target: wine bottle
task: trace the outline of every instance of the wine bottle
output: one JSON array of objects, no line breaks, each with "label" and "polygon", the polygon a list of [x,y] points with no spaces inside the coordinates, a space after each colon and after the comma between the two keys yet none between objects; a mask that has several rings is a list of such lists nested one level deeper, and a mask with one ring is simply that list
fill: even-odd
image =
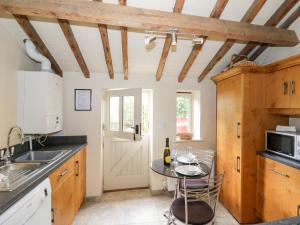
[{"label": "wine bottle", "polygon": [[170,152],[169,142],[169,138],[166,138],[166,146],[164,150],[164,165],[170,165],[171,161]]}]

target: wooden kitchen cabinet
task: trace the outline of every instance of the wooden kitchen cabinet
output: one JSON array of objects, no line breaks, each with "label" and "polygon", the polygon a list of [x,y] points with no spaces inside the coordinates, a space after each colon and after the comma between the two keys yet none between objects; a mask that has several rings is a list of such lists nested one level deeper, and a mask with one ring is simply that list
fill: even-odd
[{"label": "wooden kitchen cabinet", "polygon": [[66,162],[57,169],[49,176],[52,189],[52,223],[55,225],[70,225],[72,222],[75,210],[75,204],[74,200],[75,194],[74,190],[75,186],[74,171],[74,156]]},{"label": "wooden kitchen cabinet", "polygon": [[78,211],[84,199],[86,192],[86,148],[83,149],[74,155],[76,156],[73,157],[75,158],[75,194],[76,192],[75,199],[75,210]]},{"label": "wooden kitchen cabinet", "polygon": [[290,108],[300,108],[300,66],[294,66],[296,67],[291,67],[287,70],[287,74],[290,80]]},{"label": "wooden kitchen cabinet", "polygon": [[49,176],[52,189],[52,224],[57,225],[71,225],[74,217],[81,205],[84,199],[86,190],[85,188],[86,178],[86,150],[87,149],[83,148],[59,167],[53,172]]},{"label": "wooden kitchen cabinet", "polygon": [[288,125],[288,117],[269,114],[265,106],[265,81],[266,75],[261,66],[249,66],[247,67],[236,67],[220,74],[212,78],[217,87],[217,164],[217,173],[225,173],[223,185],[220,194],[220,200],[224,205],[240,223],[254,223],[257,221],[256,210],[256,152],[259,149],[264,149],[264,138],[265,130],[270,129],[274,129],[277,124]]},{"label": "wooden kitchen cabinet", "polygon": [[289,79],[283,71],[276,71],[266,76],[267,77],[266,88],[267,93],[266,96],[266,100],[267,108],[289,108],[290,93],[289,88]]},{"label": "wooden kitchen cabinet", "polygon": [[260,219],[267,222],[269,221],[276,220],[299,215],[300,205],[300,170],[287,166],[271,159],[266,158],[262,156],[258,156],[258,171],[257,194],[257,214]]},{"label": "wooden kitchen cabinet", "polygon": [[242,93],[242,76],[236,76],[229,79],[227,79],[219,83],[217,87],[217,105],[218,111],[223,113],[217,113],[217,121],[222,121],[222,123],[218,123],[217,130],[217,148],[218,152],[217,169],[218,173],[225,172],[224,184],[220,194],[221,195],[221,199],[231,211],[234,215],[239,215],[241,201],[240,196],[241,196],[240,175],[237,171],[237,161],[241,154],[241,139],[236,136],[240,135],[241,129],[240,125],[242,112],[242,99],[241,101]]},{"label": "wooden kitchen cabinet", "polygon": [[300,56],[298,55],[269,65],[268,67],[270,71],[267,76],[266,83],[266,106],[270,112],[275,114],[292,115],[300,115]]}]

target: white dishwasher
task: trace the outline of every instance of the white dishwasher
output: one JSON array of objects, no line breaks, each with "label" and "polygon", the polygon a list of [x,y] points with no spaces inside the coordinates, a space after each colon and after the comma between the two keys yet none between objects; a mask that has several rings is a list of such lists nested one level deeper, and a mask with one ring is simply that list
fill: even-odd
[{"label": "white dishwasher", "polygon": [[49,178],[47,178],[17,202],[13,205],[0,216],[0,225],[51,225],[51,187],[50,183]]}]

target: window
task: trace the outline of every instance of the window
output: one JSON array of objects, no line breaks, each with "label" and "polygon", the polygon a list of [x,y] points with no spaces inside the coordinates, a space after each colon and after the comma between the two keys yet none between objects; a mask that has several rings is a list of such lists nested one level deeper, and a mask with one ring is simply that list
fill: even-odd
[{"label": "window", "polygon": [[150,125],[150,100],[151,92],[150,94],[149,90],[143,90],[142,93],[142,134],[147,134],[149,133]]},{"label": "window", "polygon": [[113,131],[119,131],[119,97],[114,97],[116,96],[109,98],[109,121],[110,130]]},{"label": "window", "polygon": [[134,125],[134,96],[123,96],[123,131],[126,132],[132,132]]},{"label": "window", "polygon": [[177,92],[176,101],[176,120],[177,134],[186,133],[193,133],[193,96],[192,92]]}]

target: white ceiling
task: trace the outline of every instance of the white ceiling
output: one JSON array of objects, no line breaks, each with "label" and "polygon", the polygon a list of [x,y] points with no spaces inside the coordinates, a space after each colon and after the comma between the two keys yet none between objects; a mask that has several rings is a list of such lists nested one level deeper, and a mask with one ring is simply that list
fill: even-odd
[{"label": "white ceiling", "polygon": [[[140,75],[155,76],[160,57],[165,39],[157,39],[154,49],[147,50],[144,45],[144,34],[136,32],[130,31],[128,33],[129,75]],[[58,24],[53,20],[42,21],[32,20],[32,24],[64,72],[81,72],[76,60]],[[89,69],[93,73],[107,73],[107,68],[99,32],[96,26],[85,26],[76,24],[72,24],[72,28],[76,39]],[[175,52],[170,51],[165,67],[162,79],[166,76],[178,76],[192,48],[192,43],[188,40],[178,40],[177,51]],[[196,79],[223,43],[224,41],[208,40],[192,66],[186,77]],[[119,29],[109,29],[108,31],[111,51],[114,70],[115,74],[123,74],[122,62],[121,35]],[[186,0],[182,13],[186,14],[202,16],[209,16],[217,0]],[[243,1],[239,0],[230,0],[225,9],[221,17],[223,19],[239,21],[253,2],[254,0]],[[127,5],[142,8],[162,10],[171,12],[176,0],[127,0]],[[269,0],[264,6],[252,23],[261,25],[264,24],[267,20],[281,4],[284,0],[279,0],[273,1]],[[27,38],[27,36],[13,18],[1,18],[0,21],[16,38],[22,44],[22,39]],[[235,44],[231,50],[226,55],[215,67],[210,74],[214,74],[221,71],[229,62],[232,54],[238,53],[245,44]],[[300,29],[300,24],[299,19],[292,28],[299,31]],[[118,0],[103,0],[106,3],[118,4]],[[293,9],[293,10],[300,5],[300,1]]]}]

